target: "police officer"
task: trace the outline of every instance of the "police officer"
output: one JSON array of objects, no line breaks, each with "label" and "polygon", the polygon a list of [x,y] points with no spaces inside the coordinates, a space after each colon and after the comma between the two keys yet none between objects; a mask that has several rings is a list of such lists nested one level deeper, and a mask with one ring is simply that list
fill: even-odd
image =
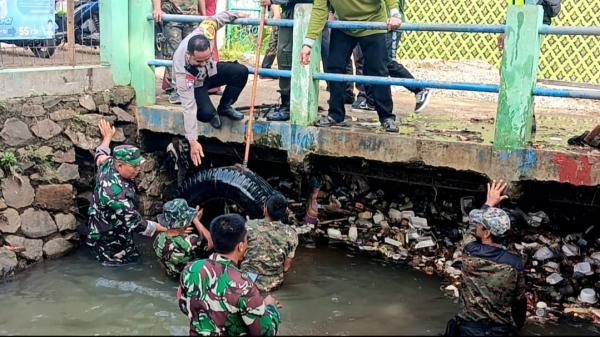
[{"label": "police officer", "polygon": [[[153,15],[155,22],[161,23],[163,14],[194,15],[198,15],[199,11],[199,0],[152,0],[154,10]],[[183,38],[192,32],[194,28],[194,24],[188,24],[176,22],[168,22],[163,26],[164,42],[162,45],[162,53],[164,58],[168,59],[172,59],[173,55]],[[165,78],[169,86],[165,91],[170,94],[169,98],[169,102],[173,104],[180,104],[181,102],[178,94],[175,89],[171,75],[171,70],[167,67],[165,70]]]},{"label": "police officer", "polygon": [[[137,201],[136,186],[133,180],[139,173],[144,160],[138,148],[130,145],[123,145],[115,147],[111,157],[110,143],[115,133],[115,129],[106,120],[101,120],[99,126],[103,139],[101,144],[96,149],[95,160],[98,170],[91,204],[88,211],[88,216],[86,244],[90,247],[97,260],[107,264],[121,264],[135,261],[139,255],[133,241],[133,232],[139,233],[146,236],[151,236],[156,232],[163,232],[168,230],[159,223],[143,219],[136,207]],[[183,230],[169,230],[170,235],[175,235],[185,231],[189,232],[191,228]]]},{"label": "police officer", "polygon": [[[173,70],[177,91],[181,99],[184,120],[185,138],[190,142],[190,156],[195,166],[200,165],[204,153],[198,139],[198,120],[209,123],[216,129],[221,127],[220,115],[225,116],[233,120],[240,120],[244,118],[243,114],[232,107],[239,97],[247,82],[248,76],[247,67],[236,62],[215,62],[212,57],[212,51],[217,30],[235,19],[248,16],[247,14],[224,11],[203,21],[198,27],[181,42],[173,57]],[[208,89],[224,86],[226,87],[216,110],[209,96]]]}]

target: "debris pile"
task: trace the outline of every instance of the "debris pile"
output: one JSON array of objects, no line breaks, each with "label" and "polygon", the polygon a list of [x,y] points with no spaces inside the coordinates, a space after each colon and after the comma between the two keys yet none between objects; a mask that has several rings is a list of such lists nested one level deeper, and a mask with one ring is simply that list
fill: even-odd
[{"label": "debris pile", "polygon": [[[460,289],[460,260],[462,253],[462,238],[471,231],[467,212],[481,205],[474,205],[474,197],[464,197],[457,201],[437,200],[426,194],[409,196],[402,194],[386,195],[382,189],[371,190],[367,180],[359,177],[352,177],[349,186],[336,186],[324,177],[323,186],[318,195],[318,223],[305,223],[306,202],[291,202],[291,219],[302,239],[314,242],[326,241],[332,244],[345,244],[348,248],[363,252],[395,262],[407,264],[430,275],[438,275],[444,277],[446,281],[442,288],[449,297],[458,298]],[[600,242],[597,238],[593,226],[580,233],[572,233],[563,237],[553,234],[548,230],[551,219],[542,211],[527,213],[518,210],[509,211],[517,226],[516,234],[509,238],[509,251],[521,255],[524,260],[529,312],[532,319],[555,321],[563,314],[590,319],[600,324],[600,312],[597,295],[600,290]]]}]

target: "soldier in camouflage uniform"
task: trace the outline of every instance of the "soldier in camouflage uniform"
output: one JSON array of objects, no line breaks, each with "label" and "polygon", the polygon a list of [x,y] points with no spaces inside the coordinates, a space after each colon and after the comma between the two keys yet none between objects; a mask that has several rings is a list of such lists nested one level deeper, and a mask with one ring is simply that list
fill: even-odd
[{"label": "soldier in camouflage uniform", "polygon": [[[137,201],[136,186],[133,180],[141,170],[141,166],[144,161],[139,149],[130,145],[123,145],[115,147],[112,157],[109,145],[116,130],[106,121],[101,119],[99,126],[103,139],[101,145],[96,149],[95,160],[98,170],[94,191],[88,213],[87,235],[86,244],[91,247],[93,253],[98,260],[109,264],[116,264],[132,262],[139,256],[134,244],[132,234],[136,232],[146,236],[151,236],[156,232],[163,232],[168,230],[159,223],[143,219],[141,215],[136,208]],[[169,232],[172,234],[182,232],[177,230]]]},{"label": "soldier in camouflage uniform", "polygon": [[280,193],[274,193],[266,202],[263,219],[252,220],[247,223],[248,233],[248,251],[242,263],[241,267],[244,272],[252,273],[257,275],[256,284],[259,289],[264,292],[269,292],[281,286],[284,280],[284,273],[289,271],[298,243],[298,237],[296,231],[290,226],[281,221],[287,213],[287,199]]},{"label": "soldier in camouflage uniform", "polygon": [[247,233],[245,227],[245,221],[239,214],[228,214],[217,217],[211,222],[210,231],[213,240],[215,252],[207,259],[201,260],[188,264],[182,271],[178,296],[180,310],[190,318],[190,335],[216,336],[231,335],[271,336],[276,335],[280,322],[280,314],[277,307],[278,303],[272,296],[262,297],[258,289],[248,275],[241,272],[238,268],[240,262],[243,258],[247,248]]},{"label": "soldier in camouflage uniform", "polygon": [[[182,40],[194,30],[195,25],[192,23],[166,22],[163,27],[164,42],[161,45],[163,57],[166,59],[171,59]],[[153,15],[156,22],[160,23],[163,14],[192,15],[199,15],[198,0],[152,0],[154,10]],[[174,85],[171,74],[171,70],[168,66],[165,70],[165,76],[170,86],[165,92],[170,93],[169,102],[175,104],[180,104],[180,99]]]},{"label": "soldier in camouflage uniform", "polygon": [[456,319],[450,320],[447,330],[448,335],[476,336],[483,335],[499,336],[511,335],[524,324],[526,311],[525,286],[523,271],[524,264],[520,256],[508,252],[502,244],[503,240],[511,226],[510,219],[507,213],[501,209],[495,207],[500,201],[506,199],[502,192],[507,185],[501,181],[497,185],[495,180],[490,187],[488,183],[488,198],[483,210],[475,210],[470,213],[471,223],[474,227],[473,235],[475,239],[465,240],[462,263],[462,286],[460,296],[460,309]]},{"label": "soldier in camouflage uniform", "polygon": [[182,199],[175,199],[168,202],[163,205],[163,212],[157,217],[159,222],[168,228],[173,229],[183,228],[193,224],[199,234],[183,234],[175,236],[170,236],[166,233],[161,233],[155,238],[153,247],[161,265],[169,277],[178,278],[181,271],[187,263],[193,260],[207,258],[212,247],[212,242],[209,232],[201,222],[202,212],[188,206],[186,200]]}]

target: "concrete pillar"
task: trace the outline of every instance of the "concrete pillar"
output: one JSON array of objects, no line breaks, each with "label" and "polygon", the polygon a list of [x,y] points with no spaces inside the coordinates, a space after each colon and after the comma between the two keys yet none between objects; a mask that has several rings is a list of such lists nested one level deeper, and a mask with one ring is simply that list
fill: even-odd
[{"label": "concrete pillar", "polygon": [[100,21],[101,43],[100,49],[101,57],[101,61],[103,65],[110,65],[112,69],[113,80],[116,85],[130,85],[131,79],[129,49],[129,37],[128,33],[129,29],[129,7],[128,0],[100,0]]},{"label": "concrete pillar", "polygon": [[319,85],[318,80],[313,80],[313,74],[320,71],[321,55],[321,43],[320,39],[315,42],[312,48],[312,55],[311,64],[303,67],[300,63],[300,56],[303,42],[307,32],[312,8],[312,4],[299,4],[295,6],[294,15],[293,42],[293,51],[291,87],[291,100],[290,105],[291,115],[290,119],[292,124],[303,126],[312,125],[317,119],[319,91]]},{"label": "concrete pillar", "polygon": [[[131,84],[134,88],[136,93],[136,106],[143,106],[155,104],[156,98],[156,79],[154,69],[148,65],[148,61],[155,58],[155,40],[154,21],[146,19],[152,14],[152,4],[150,0],[129,0],[129,29],[128,33],[129,39],[129,62],[131,73]],[[112,0],[118,2],[123,0]]]},{"label": "concrete pillar", "polygon": [[501,79],[496,120],[495,140],[494,144],[497,149],[522,149],[528,146],[531,139],[531,129],[534,110],[534,98],[532,91],[536,85],[540,55],[541,36],[538,32],[542,25],[543,11],[542,6],[532,5],[514,6],[508,7],[503,57],[501,67]]}]

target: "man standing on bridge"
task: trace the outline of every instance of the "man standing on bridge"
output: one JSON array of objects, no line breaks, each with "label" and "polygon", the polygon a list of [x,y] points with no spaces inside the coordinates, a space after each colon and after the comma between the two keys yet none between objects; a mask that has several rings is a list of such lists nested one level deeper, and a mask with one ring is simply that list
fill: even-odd
[{"label": "man standing on bridge", "polygon": [[[385,22],[389,31],[399,29],[401,22],[397,0],[385,0],[385,5],[382,0],[315,0],[307,35],[305,39],[301,54],[301,64],[306,65],[310,64],[311,49],[315,41],[324,29],[328,16],[328,4],[334,9],[338,20],[342,21]],[[364,58],[364,75],[374,76],[389,77],[386,43],[386,30],[349,30],[331,29],[328,72],[339,74],[344,74],[346,70],[346,65],[355,46],[359,44],[363,52]],[[384,130],[390,132],[398,132],[398,127],[396,126],[390,85],[373,85],[372,91],[375,107]],[[316,126],[344,125],[345,115],[344,98],[345,82],[330,82],[330,102],[328,115],[317,122]]]},{"label": "man standing on bridge", "polygon": [[[116,146],[111,157],[110,143],[115,133],[115,129],[106,120],[101,120],[99,126],[103,139],[101,144],[96,148],[95,161],[98,171],[91,204],[88,211],[89,220],[86,229],[87,233],[86,244],[91,247],[93,253],[98,261],[108,264],[118,264],[134,262],[139,256],[133,241],[133,232],[147,236],[151,236],[156,232],[164,232],[168,229],[156,222],[143,219],[141,215],[136,208],[137,200],[135,184],[133,180],[141,170],[141,166],[145,160],[142,156],[139,149],[130,145]],[[188,228],[184,230],[169,230],[169,235],[176,235],[192,229]]]},{"label": "man standing on bridge", "polygon": [[[192,161],[196,166],[200,165],[203,154],[202,147],[198,141],[198,120],[209,123],[218,130],[221,126],[220,114],[234,120],[240,120],[244,118],[243,114],[232,107],[245,87],[248,77],[248,69],[243,65],[233,62],[214,62],[212,54],[217,30],[237,18],[248,16],[243,14],[225,11],[205,20],[190,34],[181,42],[173,57],[173,70],[177,91],[181,99],[184,122],[185,136],[190,144],[190,153]],[[209,96],[208,89],[224,86],[226,87],[216,110]]]}]

